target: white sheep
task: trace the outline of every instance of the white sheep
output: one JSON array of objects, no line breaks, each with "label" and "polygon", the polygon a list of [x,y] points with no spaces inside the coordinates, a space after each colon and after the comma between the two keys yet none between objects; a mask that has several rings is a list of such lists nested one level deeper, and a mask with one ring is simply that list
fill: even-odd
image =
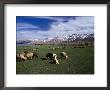
[{"label": "white sheep", "polygon": [[63,58],[68,59],[68,56],[66,52],[62,52],[60,53],[61,57],[65,57]]},{"label": "white sheep", "polygon": [[23,52],[16,55],[17,60],[18,59],[25,60],[27,60],[27,57],[23,56],[26,54]]},{"label": "white sheep", "polygon": [[54,46],[52,49],[53,50],[55,50]]},{"label": "white sheep", "polygon": [[25,57],[27,57],[27,59],[32,59],[32,58],[34,54],[31,52],[27,52],[29,53],[25,53]]}]

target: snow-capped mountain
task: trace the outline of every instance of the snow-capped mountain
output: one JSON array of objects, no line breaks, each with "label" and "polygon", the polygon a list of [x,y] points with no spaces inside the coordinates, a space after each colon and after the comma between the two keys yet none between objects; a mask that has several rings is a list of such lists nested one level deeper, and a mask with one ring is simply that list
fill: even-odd
[{"label": "snow-capped mountain", "polygon": [[76,41],[94,41],[94,34],[93,33],[91,34],[71,34],[67,36],[61,37],[57,36],[55,37],[51,37],[43,39],[35,39],[21,40],[17,40],[16,43],[19,44],[32,44],[45,43],[61,43],[65,41],[75,42]]}]

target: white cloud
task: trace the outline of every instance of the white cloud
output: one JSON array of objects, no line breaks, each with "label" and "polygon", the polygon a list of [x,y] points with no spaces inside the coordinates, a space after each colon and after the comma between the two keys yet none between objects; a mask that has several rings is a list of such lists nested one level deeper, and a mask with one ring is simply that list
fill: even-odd
[{"label": "white cloud", "polygon": [[35,29],[33,28],[38,28],[38,27],[28,23],[17,23],[17,30],[21,30],[31,28]]},{"label": "white cloud", "polygon": [[[21,38],[24,36],[26,38],[36,39],[34,38],[41,39],[55,37],[57,36],[62,37],[66,37],[71,34],[87,34],[94,33],[94,17],[90,17],[84,16],[86,17],[77,17],[74,19],[68,19],[68,21],[64,22],[62,21],[58,22],[60,21],[52,23],[49,30],[45,31],[39,30],[34,30],[30,31],[32,30],[28,31],[29,30],[25,31],[19,32],[22,34],[18,35],[20,34],[17,35]],[[44,16],[43,18],[45,18]],[[47,16],[46,18],[48,18]]]},{"label": "white cloud", "polygon": [[76,17],[76,19],[71,19],[67,21],[69,22],[57,22],[53,23],[48,31],[44,32],[40,32],[41,34],[44,33],[50,35],[50,37],[54,36],[52,37],[57,36],[64,36],[76,33],[77,34],[87,34],[95,32],[94,31],[94,17]]},{"label": "white cloud", "polygon": [[[64,30],[65,31],[66,30],[70,31],[70,29],[73,33],[80,31],[82,31],[82,28],[89,28],[85,30],[87,30],[91,32],[89,29],[92,27],[94,27],[94,18],[92,17],[76,17],[75,21],[74,19],[67,20],[69,21],[67,22],[59,22],[52,25],[51,28],[53,30],[61,30],[59,31]],[[79,33],[80,33],[81,32],[79,32]]]},{"label": "white cloud", "polygon": [[[34,18],[38,18],[47,19],[54,20],[58,22],[60,22],[64,21],[64,18],[59,17],[61,18],[57,17],[47,16],[34,16]],[[32,15],[32,17],[33,17],[33,16]]]}]

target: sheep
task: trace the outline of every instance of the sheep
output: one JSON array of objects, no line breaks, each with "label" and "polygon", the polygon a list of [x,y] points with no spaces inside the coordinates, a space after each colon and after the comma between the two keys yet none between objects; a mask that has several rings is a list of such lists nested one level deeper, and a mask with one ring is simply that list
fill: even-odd
[{"label": "sheep", "polygon": [[31,52],[25,52],[25,57],[27,57],[27,59],[32,59],[32,58],[34,54]]},{"label": "sheep", "polygon": [[16,55],[17,60],[18,59],[23,60],[27,60],[27,57],[23,56],[26,54],[23,52]]},{"label": "sheep", "polygon": [[24,51],[25,55],[26,58],[27,56],[27,59],[32,59],[33,57],[37,57],[38,59],[38,55],[37,51],[36,53],[37,49],[33,49],[32,52],[26,51]]},{"label": "sheep", "polygon": [[55,50],[54,46],[52,49],[53,50]]},{"label": "sheep", "polygon": [[24,60],[27,60],[27,57],[24,56],[24,54],[20,54],[20,58]]},{"label": "sheep", "polygon": [[62,52],[60,53],[61,57],[65,57],[63,58],[68,59],[68,56],[66,52]]},{"label": "sheep", "polygon": [[53,53],[47,53],[46,57],[48,57],[46,58],[50,60],[49,63],[52,63],[59,64],[59,62],[57,58],[57,54]]},{"label": "sheep", "polygon": [[61,47],[53,47],[52,50],[56,50],[61,49]]}]

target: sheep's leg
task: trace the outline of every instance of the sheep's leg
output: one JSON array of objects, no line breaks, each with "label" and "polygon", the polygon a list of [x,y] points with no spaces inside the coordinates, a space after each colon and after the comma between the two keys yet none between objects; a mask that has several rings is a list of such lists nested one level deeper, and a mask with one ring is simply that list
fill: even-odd
[{"label": "sheep's leg", "polygon": [[57,64],[59,64],[58,60],[56,63]]},{"label": "sheep's leg", "polygon": [[29,57],[26,58],[29,60]]},{"label": "sheep's leg", "polygon": [[55,63],[58,64],[59,64],[58,60],[55,60]]},{"label": "sheep's leg", "polygon": [[27,60],[26,56],[25,58],[25,62]]},{"label": "sheep's leg", "polygon": [[58,62],[57,64],[59,64]]},{"label": "sheep's leg", "polygon": [[22,57],[21,60],[22,62]]},{"label": "sheep's leg", "polygon": [[66,59],[68,59],[68,56],[66,56]]}]

